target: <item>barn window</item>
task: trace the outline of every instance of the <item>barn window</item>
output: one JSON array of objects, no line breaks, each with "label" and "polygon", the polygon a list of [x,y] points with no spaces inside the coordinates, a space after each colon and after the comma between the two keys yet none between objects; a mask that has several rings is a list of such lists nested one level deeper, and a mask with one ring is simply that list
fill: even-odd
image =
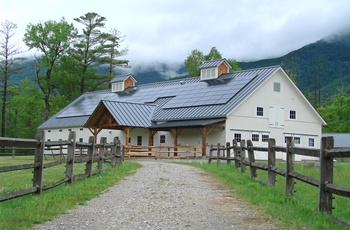
[{"label": "barn window", "polygon": [[166,138],[165,135],[160,135],[160,142],[161,144],[166,142]]},{"label": "barn window", "polygon": [[263,107],[257,107],[257,116],[263,116]]},{"label": "barn window", "polygon": [[290,119],[296,119],[296,111],[294,110],[290,110]]},{"label": "barn window", "polygon": [[257,142],[259,142],[259,134],[252,134],[252,141]]},{"label": "barn window", "polygon": [[201,72],[201,80],[212,79],[217,78],[216,73],[216,68],[209,68],[205,69],[202,69]]},{"label": "barn window", "polygon": [[80,128],[80,131],[83,131],[83,128]]},{"label": "barn window", "polygon": [[241,133],[234,133],[234,139],[238,142],[242,141],[241,140]]},{"label": "barn window", "polygon": [[59,132],[62,132],[62,129],[60,129]]},{"label": "barn window", "polygon": [[142,136],[137,136],[137,145],[140,145],[138,146],[142,145]]},{"label": "barn window", "polygon": [[315,143],[314,142],[314,138],[309,138],[308,141],[308,146],[310,147],[314,147]]},{"label": "barn window", "polygon": [[48,130],[48,132],[51,132],[51,130]]},{"label": "barn window", "polygon": [[123,82],[121,81],[119,82],[114,82],[112,85],[112,92],[118,92],[123,91]]},{"label": "barn window", "polygon": [[294,144],[300,144],[301,142],[301,138],[299,137],[294,137]]},{"label": "barn window", "polygon": [[81,142],[83,142],[83,138],[79,138],[79,142],[83,143]]},{"label": "barn window", "polygon": [[269,136],[270,135],[264,134],[262,136],[262,142],[268,142]]},{"label": "barn window", "polygon": [[281,83],[275,82],[274,83],[274,92],[280,92],[281,91],[280,84]]}]

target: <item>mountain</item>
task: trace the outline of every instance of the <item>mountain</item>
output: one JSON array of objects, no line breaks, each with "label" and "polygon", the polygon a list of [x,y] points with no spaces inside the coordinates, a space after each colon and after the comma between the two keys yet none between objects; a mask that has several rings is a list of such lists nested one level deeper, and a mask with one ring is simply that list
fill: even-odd
[{"label": "mountain", "polygon": [[256,61],[252,62],[238,62],[238,65],[243,69],[255,68],[272,65],[282,65],[286,71],[293,69],[296,75],[296,83],[298,87],[309,99],[314,104],[320,96],[321,103],[333,95],[342,90],[350,94],[350,33],[346,34],[336,35],[322,39],[314,43],[305,46],[297,50],[291,52],[284,56],[276,58]]},{"label": "mountain", "polygon": [[[243,70],[274,65],[282,65],[289,75],[291,71],[295,73],[295,80],[298,87],[309,99],[316,106],[323,102],[328,98],[337,93],[340,89],[350,94],[350,33],[344,33],[346,34],[336,35],[322,39],[314,43],[305,46],[297,50],[291,52],[281,57],[250,62],[238,62],[238,64]],[[162,63],[158,63],[135,65],[130,69],[116,69],[116,74],[132,73],[138,84],[150,83],[160,81],[176,78],[187,77],[186,69],[182,61],[176,64]],[[12,79],[12,84],[18,85],[21,79],[25,77],[34,78],[33,62],[31,59],[20,63],[25,68],[22,74],[15,75]],[[106,72],[105,68],[98,68],[98,72]]]}]

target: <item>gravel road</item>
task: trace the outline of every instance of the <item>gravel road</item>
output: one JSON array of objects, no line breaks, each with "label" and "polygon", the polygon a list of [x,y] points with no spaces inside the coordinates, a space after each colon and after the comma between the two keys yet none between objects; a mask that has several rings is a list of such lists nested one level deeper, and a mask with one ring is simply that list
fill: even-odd
[{"label": "gravel road", "polygon": [[270,223],[268,218],[262,217],[250,207],[236,197],[221,184],[209,175],[200,169],[189,166],[168,163],[160,161],[138,161],[144,166],[137,170],[135,174],[126,178],[85,205],[69,211],[53,220],[36,226],[35,229],[142,229],[260,229],[277,229]]}]

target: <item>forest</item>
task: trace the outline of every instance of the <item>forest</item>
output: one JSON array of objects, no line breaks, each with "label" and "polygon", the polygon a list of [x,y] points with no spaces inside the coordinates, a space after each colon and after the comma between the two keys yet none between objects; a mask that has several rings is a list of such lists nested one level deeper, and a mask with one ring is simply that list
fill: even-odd
[{"label": "forest", "polygon": [[[80,31],[63,18],[59,21],[48,21],[35,24],[30,23],[27,27],[23,40],[28,48],[37,50],[42,55],[27,59],[21,56],[21,52],[13,40],[17,25],[9,21],[1,22],[0,33],[0,67],[1,137],[33,138],[39,125],[59,111],[83,93],[108,88],[109,81],[118,73],[130,72],[129,61],[121,58],[127,54],[128,49],[121,46],[125,36],[115,28],[105,29],[107,19],[92,11],[73,20],[84,28]],[[350,132],[350,33],[330,39],[324,39],[296,50],[282,57],[251,62],[237,62],[232,57],[227,59],[234,70],[254,68],[272,65],[281,65],[310,102],[319,112],[328,124],[324,128],[323,132]],[[198,76],[197,67],[202,61],[222,58],[221,54],[214,46],[207,55],[195,49],[188,55],[180,69],[181,75],[175,78]],[[138,70],[136,78],[139,84],[160,81],[169,79],[155,69],[149,68],[145,70]],[[161,68],[165,73],[170,68],[167,64],[162,64]]]}]

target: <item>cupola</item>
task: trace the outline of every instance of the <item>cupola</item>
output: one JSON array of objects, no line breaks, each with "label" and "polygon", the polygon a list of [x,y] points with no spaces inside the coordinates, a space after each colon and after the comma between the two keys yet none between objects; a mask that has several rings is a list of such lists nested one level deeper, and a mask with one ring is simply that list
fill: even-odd
[{"label": "cupola", "polygon": [[131,74],[126,74],[124,75],[119,75],[114,78],[110,81],[111,85],[111,91],[114,92],[120,92],[125,90],[126,89],[130,87],[134,87],[137,81],[135,79]]},{"label": "cupola", "polygon": [[229,69],[232,68],[226,59],[219,59],[215,60],[212,60],[203,62],[198,68],[199,70],[200,68],[200,79],[202,80],[206,80],[215,79],[222,75],[223,74],[229,73]]}]

